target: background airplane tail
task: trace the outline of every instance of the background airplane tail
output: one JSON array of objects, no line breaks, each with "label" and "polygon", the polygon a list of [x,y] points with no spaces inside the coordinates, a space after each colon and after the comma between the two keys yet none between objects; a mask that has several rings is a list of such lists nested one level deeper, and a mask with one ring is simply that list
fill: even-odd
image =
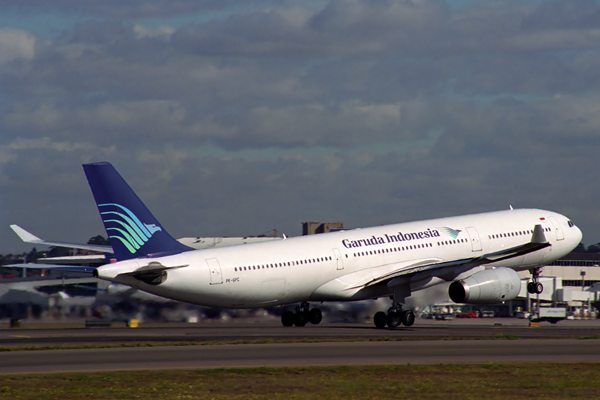
[{"label": "background airplane tail", "polygon": [[108,236],[116,257],[118,261],[134,258],[158,255],[176,254],[193,249],[180,243],[165,230],[135,193],[111,164],[107,162],[84,164],[83,168],[92,191]]}]

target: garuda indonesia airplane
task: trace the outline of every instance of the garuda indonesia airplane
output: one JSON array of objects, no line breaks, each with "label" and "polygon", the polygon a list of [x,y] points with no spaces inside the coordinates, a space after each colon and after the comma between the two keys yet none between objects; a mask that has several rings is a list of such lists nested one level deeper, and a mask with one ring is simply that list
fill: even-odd
[{"label": "garuda indonesia airplane", "polygon": [[538,294],[544,289],[538,279],[540,266],[561,258],[574,249],[582,240],[582,233],[569,219],[558,213],[536,209],[509,210],[342,231],[245,245],[195,250],[175,240],[156,219],[110,163],[102,162],[82,165],[118,262],[99,267],[93,271],[95,277],[129,286],[164,297],[207,306],[231,308],[252,308],[297,303],[296,312],[286,311],[282,316],[283,326],[318,324],[322,317],[320,309],[309,307],[309,302],[351,301],[389,297],[392,303],[387,311],[374,314],[374,325],[379,328],[414,324],[414,311],[402,307],[412,292],[449,281],[449,297],[457,303],[492,304],[514,299],[519,293],[521,285],[516,271],[529,270],[533,275],[527,291]]}]

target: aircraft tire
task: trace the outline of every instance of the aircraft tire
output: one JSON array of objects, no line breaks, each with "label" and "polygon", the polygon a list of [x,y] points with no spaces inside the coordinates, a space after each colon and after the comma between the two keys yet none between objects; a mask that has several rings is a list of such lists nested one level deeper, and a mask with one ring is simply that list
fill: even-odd
[{"label": "aircraft tire", "polygon": [[286,327],[290,327],[294,325],[295,318],[294,313],[290,311],[287,311],[283,313],[281,318],[282,324],[282,325]]},{"label": "aircraft tire", "polygon": [[387,325],[391,328],[395,328],[400,325],[401,321],[401,314],[395,311],[390,311],[387,315]]},{"label": "aircraft tire", "polygon": [[374,323],[376,327],[377,328],[384,328],[387,324],[387,316],[385,312],[379,311],[374,316]]},{"label": "aircraft tire", "polygon": [[322,313],[320,309],[318,308],[312,308],[309,312],[308,318],[310,323],[315,325],[320,323],[322,320]]},{"label": "aircraft tire", "polygon": [[413,325],[415,321],[415,317],[414,313],[410,310],[405,310],[407,311],[403,311],[401,315],[401,319],[403,324],[408,327]]},{"label": "aircraft tire", "polygon": [[293,322],[295,326],[300,327],[305,326],[308,321],[308,313],[306,312],[298,312],[294,314],[294,322]]},{"label": "aircraft tire", "polygon": [[535,294],[541,294],[543,291],[543,286],[540,282],[536,282],[534,286]]}]

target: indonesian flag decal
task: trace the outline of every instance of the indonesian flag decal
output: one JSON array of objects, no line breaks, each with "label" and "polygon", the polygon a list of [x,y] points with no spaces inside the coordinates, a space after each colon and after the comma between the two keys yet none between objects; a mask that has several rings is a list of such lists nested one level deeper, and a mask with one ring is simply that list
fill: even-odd
[{"label": "indonesian flag decal", "polygon": [[545,217],[540,217],[539,219],[543,221],[545,220]]}]

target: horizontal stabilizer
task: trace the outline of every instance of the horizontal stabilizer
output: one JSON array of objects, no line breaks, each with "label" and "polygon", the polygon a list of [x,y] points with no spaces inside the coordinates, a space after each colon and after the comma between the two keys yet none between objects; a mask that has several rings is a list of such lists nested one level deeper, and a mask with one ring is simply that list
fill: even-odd
[{"label": "horizontal stabilizer", "polygon": [[[129,272],[122,272],[117,274],[116,278],[121,277],[132,277],[150,285],[158,285],[162,283],[166,280],[168,270],[183,268],[188,266],[188,264],[176,266],[166,266],[158,262],[152,261],[148,265],[141,267]],[[105,279],[104,274],[107,270],[102,267],[100,267],[94,271],[94,276]],[[108,269],[111,269],[110,265]]]}]

